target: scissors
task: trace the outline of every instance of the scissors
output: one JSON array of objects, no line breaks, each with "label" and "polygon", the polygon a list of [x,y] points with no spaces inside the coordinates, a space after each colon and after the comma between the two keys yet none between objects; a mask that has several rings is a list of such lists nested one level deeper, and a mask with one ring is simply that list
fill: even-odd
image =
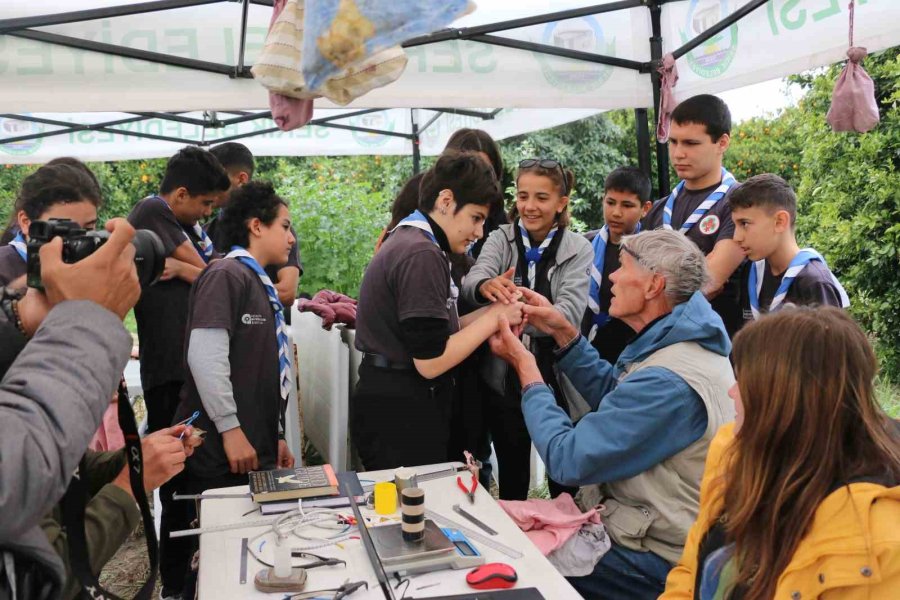
[{"label": "scissors", "polygon": [[[189,417],[181,422],[180,422],[175,425],[182,425],[189,426],[200,416],[200,412],[201,411],[197,410]],[[178,437],[179,440],[183,439],[184,435],[185,435],[186,429]]]}]

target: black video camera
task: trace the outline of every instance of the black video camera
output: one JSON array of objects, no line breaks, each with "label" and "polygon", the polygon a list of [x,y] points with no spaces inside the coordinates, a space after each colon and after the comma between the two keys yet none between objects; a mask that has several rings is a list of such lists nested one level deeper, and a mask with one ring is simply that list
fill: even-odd
[{"label": "black video camera", "polygon": [[[59,235],[63,240],[62,259],[64,263],[71,264],[79,261],[89,256],[107,241],[111,234],[106,231],[87,231],[76,222],[66,219],[49,219],[45,221],[34,221],[29,225],[27,249],[27,286],[43,290],[39,250],[43,245]],[[149,230],[136,230],[132,243],[135,247],[135,264],[139,281],[142,289],[154,284],[162,275],[165,265],[164,247],[158,235]]]}]

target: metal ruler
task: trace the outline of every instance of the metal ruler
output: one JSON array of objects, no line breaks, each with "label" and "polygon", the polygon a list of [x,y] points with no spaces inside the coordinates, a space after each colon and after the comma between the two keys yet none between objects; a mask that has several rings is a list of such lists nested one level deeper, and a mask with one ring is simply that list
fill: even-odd
[{"label": "metal ruler", "polygon": [[271,526],[281,515],[265,519],[259,519],[244,521],[237,523],[225,524],[221,525],[176,531],[170,532],[170,538],[186,537],[208,533],[213,533],[253,527]]},{"label": "metal ruler", "polygon": [[507,556],[514,559],[522,558],[524,554],[514,548],[507,546],[476,531],[458,522],[432,510],[426,508],[425,515],[433,520],[442,524],[442,526],[450,526],[464,533],[469,539],[474,540]]}]

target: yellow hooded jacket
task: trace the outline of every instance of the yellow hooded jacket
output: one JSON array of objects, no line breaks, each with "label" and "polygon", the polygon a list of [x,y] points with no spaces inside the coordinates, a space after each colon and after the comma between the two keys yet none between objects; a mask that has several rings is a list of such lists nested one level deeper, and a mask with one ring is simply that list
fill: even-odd
[{"label": "yellow hooded jacket", "polygon": [[[778,579],[774,600],[900,600],[900,486],[888,488],[875,483],[861,482],[839,488],[826,497],[818,507],[809,531],[799,544],[791,560]],[[730,424],[720,429],[710,446],[701,487],[701,502],[698,517],[690,530],[681,559],[668,575],[665,592],[659,600],[693,600],[699,547],[707,530],[721,511],[721,500],[714,502],[710,497],[710,483],[724,471],[723,453],[734,440],[734,425]]]}]

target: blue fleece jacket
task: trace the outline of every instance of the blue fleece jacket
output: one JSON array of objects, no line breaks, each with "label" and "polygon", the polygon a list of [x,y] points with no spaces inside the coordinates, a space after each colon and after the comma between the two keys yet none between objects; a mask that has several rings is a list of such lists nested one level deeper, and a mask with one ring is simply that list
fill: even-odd
[{"label": "blue fleece jacket", "polygon": [[680,376],[663,367],[649,367],[639,370],[620,383],[618,378],[629,364],[642,361],[658,350],[678,342],[695,342],[704,348],[722,356],[729,356],[731,344],[722,321],[701,293],[697,292],[687,302],[677,305],[671,313],[653,323],[624,349],[615,367],[600,358],[597,352],[583,337],[556,363],[593,409],[575,424],[557,404],[550,388],[545,385],[533,386],[522,397],[522,410],[533,442],[553,479],[564,485],[576,486],[614,481],[632,477],[676,454],[700,438],[707,427],[707,414],[701,398]]}]

